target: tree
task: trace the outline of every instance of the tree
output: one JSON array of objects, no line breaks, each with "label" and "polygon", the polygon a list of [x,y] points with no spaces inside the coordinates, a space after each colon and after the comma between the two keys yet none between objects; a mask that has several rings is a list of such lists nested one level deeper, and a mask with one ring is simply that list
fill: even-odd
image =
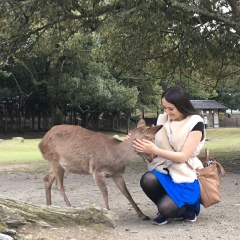
[{"label": "tree", "polygon": [[103,43],[106,44],[105,50],[108,57],[114,65],[119,67],[121,71],[131,71],[135,76],[139,74],[152,77],[159,80],[160,85],[164,87],[178,83],[188,88],[195,89],[195,92],[203,92],[192,96],[195,98],[200,95],[204,98],[210,98],[216,95],[215,89],[231,76],[232,80],[239,78],[239,57],[238,30],[235,25],[238,21],[231,9],[232,5],[228,5],[228,1],[206,1],[194,2],[186,1],[182,2],[176,1],[146,1],[145,7],[135,9],[131,14],[123,14],[114,22],[110,22],[106,28],[102,28],[101,35]]},{"label": "tree", "polygon": [[[25,55],[12,57],[4,67],[5,71],[7,69],[12,83],[18,83],[12,86],[16,89],[16,94],[21,94],[23,99],[26,114],[34,120],[34,116],[38,116],[39,120],[43,116],[48,117],[51,113],[52,125],[62,124],[65,114],[69,113],[73,113],[73,118],[72,123],[77,123],[73,120],[79,116],[82,120],[82,125],[86,127],[87,121],[91,119],[97,120],[100,114],[107,112],[118,116],[121,111],[129,115],[136,105],[138,93],[135,86],[123,86],[109,71],[107,63],[97,62],[92,54],[95,47],[95,35],[87,35],[76,33],[66,41],[59,41],[57,45],[52,44],[55,40],[47,39],[37,43],[29,56]],[[3,78],[3,87],[9,86]]]},{"label": "tree", "polygon": [[223,85],[219,87],[218,86],[217,92],[218,90],[218,96],[215,98],[217,101],[222,103],[230,109],[233,110],[239,109],[240,108],[240,104],[239,91],[240,87],[239,83],[237,83],[234,85],[232,85],[232,82],[229,86],[229,82],[231,82],[230,80]]},{"label": "tree", "polygon": [[[224,83],[226,79],[231,79],[233,85],[239,78],[239,22],[240,10],[237,1],[227,0],[217,0],[185,1],[165,0],[103,1],[95,0],[79,1],[75,0],[59,1],[55,0],[51,1],[45,0],[24,1],[6,0],[0,6],[0,18],[1,23],[0,30],[0,48],[1,64],[4,65],[8,63],[12,56],[18,59],[32,54],[44,45],[50,54],[54,50],[53,59],[58,60],[57,53],[61,54],[65,44],[75,33],[84,35],[95,32],[98,38],[99,50],[96,54],[103,61],[108,61],[117,72],[121,72],[120,78],[128,79],[124,84],[128,85],[129,79],[143,79],[156,82],[151,86],[159,85],[165,88],[178,82],[191,90],[194,97],[210,98],[216,96],[216,88]],[[147,99],[145,94],[141,99]],[[136,83],[141,85],[142,81]]]}]

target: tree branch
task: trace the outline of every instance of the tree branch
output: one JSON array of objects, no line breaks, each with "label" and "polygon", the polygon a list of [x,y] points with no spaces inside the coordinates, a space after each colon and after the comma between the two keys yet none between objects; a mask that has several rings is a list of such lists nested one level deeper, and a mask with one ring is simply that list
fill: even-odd
[{"label": "tree branch", "polygon": [[[234,29],[239,36],[240,34],[240,29],[236,23],[236,21],[239,21],[239,19],[231,18],[231,16],[225,16],[219,12],[215,12],[213,9],[211,13],[209,10],[199,8],[198,6],[190,5],[187,3],[183,3],[178,1],[174,1],[173,3],[172,1],[172,6],[182,11],[182,12],[186,12],[193,15],[195,14],[199,14],[200,17],[205,17],[207,21],[211,21],[214,20],[218,22],[219,23],[224,23]],[[229,0],[232,1],[234,0]]]},{"label": "tree branch", "polygon": [[238,5],[237,4],[236,0],[227,0],[227,2],[228,2],[230,6],[237,21],[240,21],[240,6]]}]

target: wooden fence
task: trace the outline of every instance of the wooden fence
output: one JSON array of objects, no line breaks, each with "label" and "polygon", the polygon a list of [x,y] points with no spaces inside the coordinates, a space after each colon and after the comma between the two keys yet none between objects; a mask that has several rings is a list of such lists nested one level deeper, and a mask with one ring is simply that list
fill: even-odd
[{"label": "wooden fence", "polygon": [[221,116],[223,117],[219,117],[219,127],[240,127],[240,117],[235,117]]}]

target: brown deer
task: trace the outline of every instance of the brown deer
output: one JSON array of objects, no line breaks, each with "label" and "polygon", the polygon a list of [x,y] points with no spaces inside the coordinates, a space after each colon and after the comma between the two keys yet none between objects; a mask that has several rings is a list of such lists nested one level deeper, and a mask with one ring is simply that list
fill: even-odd
[{"label": "brown deer", "polygon": [[[105,181],[105,178],[111,177],[119,189],[130,202],[140,218],[144,220],[150,219],[145,215],[142,212],[132,198],[126,186],[123,176],[126,167],[137,155],[137,153],[132,146],[132,141],[137,138],[140,139],[146,139],[154,141],[156,132],[160,130],[162,126],[148,127],[150,126],[144,126],[144,121],[140,120],[137,127],[131,133],[130,138],[123,141],[121,141],[113,137],[108,136],[102,133],[88,130],[79,126],[67,125],[60,125],[52,127],[45,135],[39,144],[39,148],[44,158],[49,161],[51,168],[49,174],[45,176],[44,181],[46,196],[46,201],[47,205],[51,205],[51,186],[56,178],[57,186],[67,206],[71,206],[71,205],[66,195],[63,184],[64,174],[65,171],[77,174],[92,174],[93,177],[102,194],[106,208],[109,209],[108,198],[108,193]],[[138,154],[144,159],[150,161],[154,156],[143,154]]]}]

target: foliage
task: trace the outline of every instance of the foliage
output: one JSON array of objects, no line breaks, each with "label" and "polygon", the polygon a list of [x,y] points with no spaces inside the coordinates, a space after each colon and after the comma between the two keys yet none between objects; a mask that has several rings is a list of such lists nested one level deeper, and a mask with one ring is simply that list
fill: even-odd
[{"label": "foliage", "polygon": [[[222,85],[231,75],[231,80],[236,80],[239,76],[239,66],[238,36],[233,23],[239,21],[232,16],[231,28],[227,19],[224,23],[224,17],[216,17],[228,15],[228,20],[230,19],[231,12],[224,12],[219,5],[228,6],[221,1],[220,3],[209,1],[194,2],[186,1],[170,1],[166,2],[160,1],[148,1],[145,5],[137,8],[128,15],[124,14],[117,18],[115,22],[110,22],[107,27],[102,29],[101,34],[103,43],[107,43],[105,50],[109,60],[123,71],[130,71],[135,75],[143,74],[151,77],[157,79],[163,88],[178,83],[191,91],[194,100],[198,97],[205,99],[215,97],[216,95],[216,87]],[[193,94],[197,90],[197,94]]]},{"label": "foliage", "polygon": [[[13,83],[18,82],[14,87],[16,94],[21,94],[25,111],[28,116],[35,114],[41,114],[46,115],[51,113],[54,124],[62,124],[64,115],[68,112],[75,111],[85,120],[87,114],[90,113],[99,115],[104,112],[109,112],[118,114],[121,112],[130,113],[136,107],[138,93],[135,86],[124,86],[112,75],[106,63],[98,62],[93,58],[92,53],[95,44],[94,39],[91,35],[74,34],[66,42],[60,41],[56,47],[50,50],[48,46],[49,41],[35,43],[40,47],[34,50],[30,56],[21,56],[12,58],[12,62],[5,66],[5,70],[9,73],[9,80]],[[6,83],[7,77],[3,78],[2,87],[10,86]],[[20,86],[18,90],[17,86]]]},{"label": "foliage", "polygon": [[61,120],[64,113],[64,108],[67,104],[70,108],[78,111],[84,119],[87,113],[98,115],[102,112],[118,111],[131,112],[136,106],[142,110],[147,106],[158,110],[162,90],[169,86],[177,84],[182,85],[193,99],[202,99],[215,98],[218,94],[221,101],[226,100],[222,95],[221,91],[226,92],[233,86],[238,86],[239,78],[239,57],[240,11],[237,1],[227,0],[178,1],[174,0],[135,0],[131,1],[121,0],[111,0],[107,1],[91,0],[82,1],[74,0],[59,1],[39,0],[27,1],[6,0],[1,3],[0,10],[0,62],[1,68],[0,78],[1,92],[2,96],[17,95],[21,94],[22,99],[26,105],[26,112],[41,114],[52,113],[53,119],[57,120],[57,114]]},{"label": "foliage", "polygon": [[234,86],[233,84],[232,86],[232,82],[227,82],[223,85],[219,86],[217,90],[218,92],[218,97],[215,99],[219,102],[221,102],[225,104],[229,108],[233,110],[235,109],[235,110],[240,108],[240,104],[239,91],[240,85],[237,81]]}]

